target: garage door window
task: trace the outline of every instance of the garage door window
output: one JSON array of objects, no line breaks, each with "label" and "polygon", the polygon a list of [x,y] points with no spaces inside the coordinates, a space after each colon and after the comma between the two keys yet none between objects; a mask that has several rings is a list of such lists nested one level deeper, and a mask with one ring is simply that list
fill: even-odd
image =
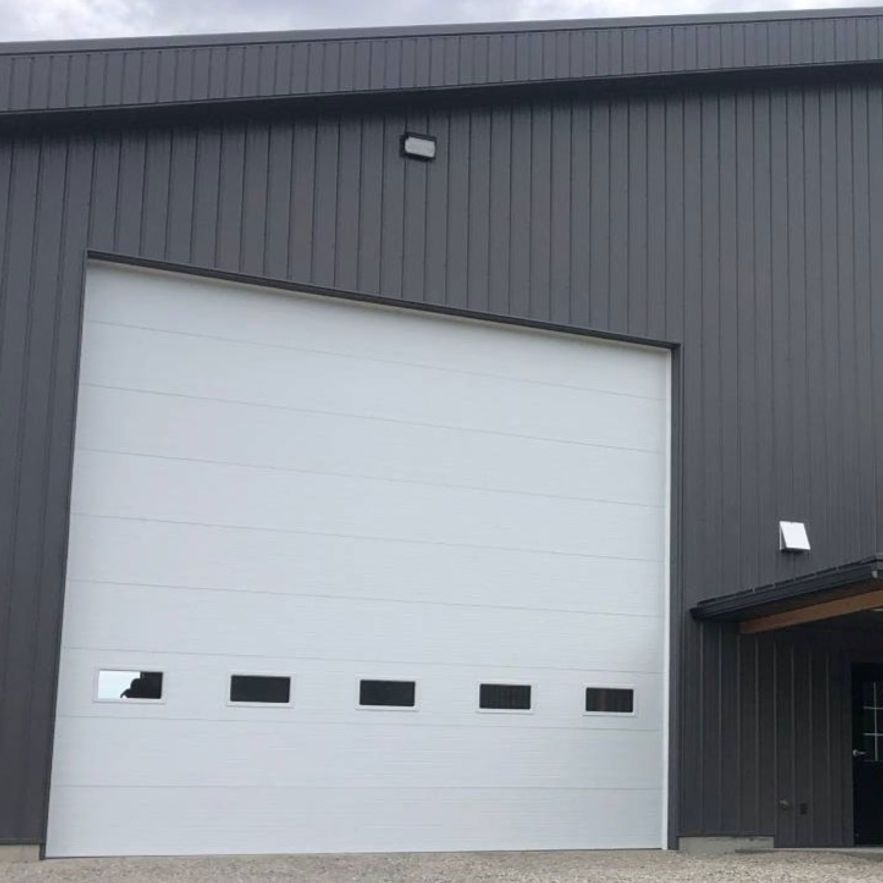
[{"label": "garage door window", "polygon": [[416,708],[416,681],[386,680],[372,680],[364,679],[359,681],[359,707],[368,708]]},{"label": "garage door window", "polygon": [[634,714],[634,690],[630,688],[618,688],[588,687],[585,693],[585,712],[591,714]]},{"label": "garage door window", "polygon": [[235,674],[230,677],[229,700],[230,704],[259,704],[288,705],[291,701],[291,678],[287,676],[276,676]]},{"label": "garage door window", "polygon": [[507,711],[530,711],[532,707],[532,687],[528,685],[506,684],[485,683],[480,685],[479,694],[479,710]]},{"label": "garage door window", "polygon": [[117,701],[121,702],[142,701],[161,701],[163,693],[163,673],[156,671],[118,670],[100,670],[97,675],[96,694],[95,698],[99,701]]}]

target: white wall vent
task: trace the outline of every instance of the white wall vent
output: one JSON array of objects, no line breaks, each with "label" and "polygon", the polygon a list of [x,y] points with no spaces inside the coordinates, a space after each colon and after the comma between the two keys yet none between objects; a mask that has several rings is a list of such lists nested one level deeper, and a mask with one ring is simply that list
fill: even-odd
[{"label": "white wall vent", "polygon": [[804,522],[779,521],[779,545],[780,551],[795,552],[802,552],[811,550],[810,544]]}]

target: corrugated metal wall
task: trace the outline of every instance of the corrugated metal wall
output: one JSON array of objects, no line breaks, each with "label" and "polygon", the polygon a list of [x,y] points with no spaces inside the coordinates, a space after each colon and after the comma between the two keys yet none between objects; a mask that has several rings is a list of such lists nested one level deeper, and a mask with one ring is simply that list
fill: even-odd
[{"label": "corrugated metal wall", "polygon": [[[883,374],[873,342],[883,339],[883,303],[872,295],[883,283],[883,87],[857,81],[840,85],[514,103],[456,109],[415,105],[413,112],[369,110],[329,116],[222,122],[202,128],[133,129],[0,140],[0,664],[0,840],[41,840],[65,541],[83,259],[86,247],[553,322],[682,341],[682,604],[869,555],[880,547],[876,471],[883,443]],[[779,832],[781,842],[848,843],[850,832],[843,683],[848,659],[842,634],[793,632],[778,640],[738,638],[728,629],[685,620],[679,637],[682,765],[679,830],[683,833]],[[815,551],[799,560],[777,553],[777,519],[806,520]],[[399,157],[399,136],[407,127],[439,137],[439,159],[427,165]],[[798,797],[811,805],[805,818],[776,809],[777,799]]]},{"label": "corrugated metal wall", "polygon": [[699,635],[686,635],[691,663],[683,674],[687,693],[683,753],[684,758],[680,823],[682,834],[775,835],[777,846],[852,845],[852,750],[850,673],[853,662],[883,659],[880,637],[866,631],[801,628],[761,637],[738,637],[734,627],[705,627]]},{"label": "corrugated metal wall", "polygon": [[871,10],[809,12],[799,17],[776,13],[750,20],[736,16],[723,20],[667,19],[611,22],[597,21],[445,27],[365,31],[346,37],[333,32],[213,38],[179,38],[175,40],[131,40],[123,47],[101,45],[59,48],[51,44],[14,51],[0,46],[0,113],[33,110],[149,105],[210,100],[471,86],[547,80],[604,78],[666,73],[854,63],[883,59],[882,15]]}]

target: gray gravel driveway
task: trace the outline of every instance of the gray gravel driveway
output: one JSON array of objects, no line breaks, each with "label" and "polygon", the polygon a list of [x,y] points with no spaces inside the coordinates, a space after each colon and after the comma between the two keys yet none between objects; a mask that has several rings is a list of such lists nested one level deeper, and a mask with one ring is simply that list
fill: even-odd
[{"label": "gray gravel driveway", "polygon": [[55,883],[60,880],[79,883],[238,883],[242,881],[312,881],[323,883],[477,883],[508,880],[512,883],[577,883],[601,881],[608,883],[663,883],[670,880],[703,883],[804,881],[808,883],[866,881],[883,882],[883,857],[863,857],[824,852],[778,853],[735,855],[707,859],[693,858],[676,853],[636,852],[557,852],[458,854],[156,858],[50,860],[37,863],[12,863],[0,865],[0,881],[11,883]]}]

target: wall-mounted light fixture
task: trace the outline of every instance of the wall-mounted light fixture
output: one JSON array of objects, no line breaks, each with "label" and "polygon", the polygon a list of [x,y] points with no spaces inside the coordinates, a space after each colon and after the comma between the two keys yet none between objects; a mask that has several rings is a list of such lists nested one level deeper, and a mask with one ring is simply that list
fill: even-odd
[{"label": "wall-mounted light fixture", "polygon": [[402,135],[401,142],[401,155],[425,161],[430,161],[436,158],[437,144],[436,138],[432,136],[407,132]]},{"label": "wall-mounted light fixture", "polygon": [[780,551],[795,552],[802,552],[810,550],[810,544],[806,529],[805,524],[800,522],[779,521],[779,545]]}]

